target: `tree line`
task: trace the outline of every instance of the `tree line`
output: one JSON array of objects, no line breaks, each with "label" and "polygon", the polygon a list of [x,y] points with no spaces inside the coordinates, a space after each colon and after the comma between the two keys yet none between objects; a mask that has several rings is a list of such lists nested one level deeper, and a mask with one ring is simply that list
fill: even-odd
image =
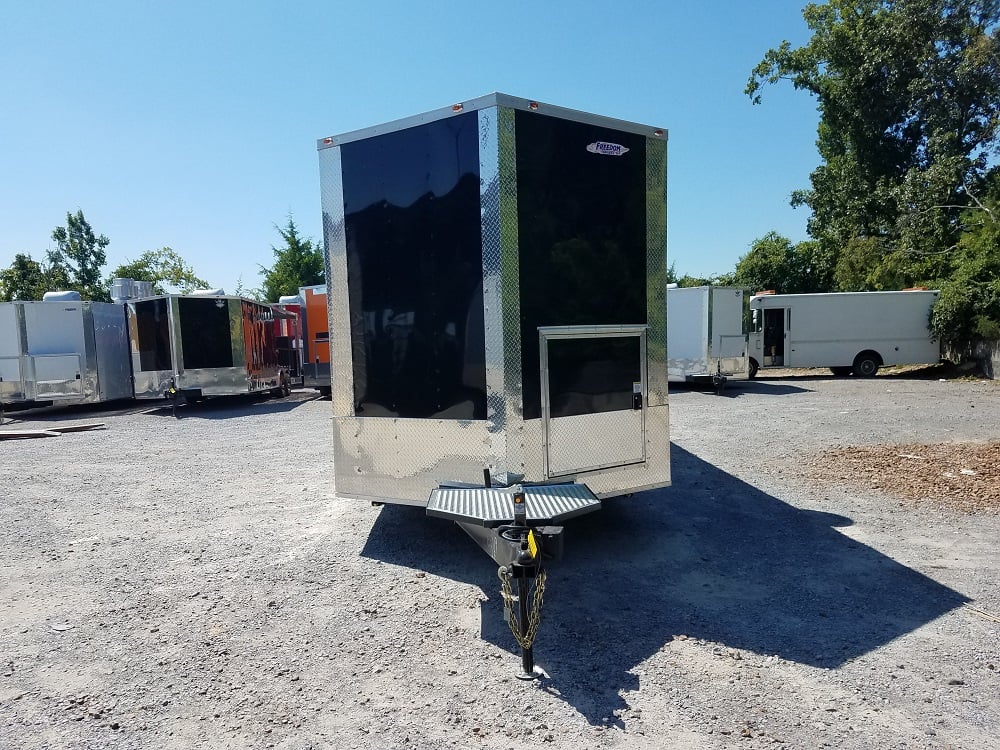
[{"label": "tree line", "polygon": [[[170,246],[148,251],[104,274],[106,263],[106,249],[110,243],[108,236],[96,234],[80,209],[73,213],[67,212],[65,226],[57,226],[50,235],[55,247],[47,250],[43,259],[37,260],[29,254],[18,253],[9,267],[0,270],[0,302],[19,300],[41,300],[46,291],[78,291],[84,300],[109,302],[113,278],[124,278],[152,282],[154,295],[172,292],[185,293],[210,287],[209,282],[198,276],[192,266]],[[277,301],[281,296],[297,294],[300,287],[324,283],[324,265],[322,250],[314,240],[301,237],[291,215],[284,227],[275,226],[284,243],[271,248],[276,262],[270,267],[259,266],[262,282],[259,288],[247,289],[239,282],[234,294],[264,301]]]},{"label": "tree line", "polygon": [[822,163],[810,174],[810,187],[791,194],[791,203],[811,210],[807,228],[810,240],[794,244],[774,232],[756,240],[733,272],[717,280],[761,290],[809,292],[887,290],[923,286],[942,290],[929,322],[935,337],[961,352],[975,339],[1000,339],[1000,127],[1000,2],[996,0],[830,0],[806,5],[802,14],[812,35],[808,43],[795,49],[786,41],[768,51],[750,75],[745,92],[756,105],[766,87],[784,81],[816,98],[820,116],[816,142]]}]

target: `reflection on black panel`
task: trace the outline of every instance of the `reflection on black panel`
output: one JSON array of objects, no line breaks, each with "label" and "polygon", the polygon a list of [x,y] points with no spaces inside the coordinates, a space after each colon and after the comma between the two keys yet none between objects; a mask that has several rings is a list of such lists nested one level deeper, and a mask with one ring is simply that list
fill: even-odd
[{"label": "reflection on black panel", "polygon": [[352,350],[356,413],[362,416],[388,415],[413,418],[484,419],[486,415],[484,326],[477,116],[474,112],[341,146],[350,301]]},{"label": "reflection on black panel", "polygon": [[633,409],[633,384],[641,381],[640,339],[636,336],[575,339],[553,339],[548,342],[550,417],[562,417]]},{"label": "reflection on black panel", "polygon": [[302,376],[302,364],[300,360],[299,350],[296,346],[295,338],[288,336],[275,336],[275,346],[277,353],[277,362],[279,366],[285,368],[290,378],[297,378]]},{"label": "reflection on black panel", "polygon": [[[515,114],[523,393],[524,419],[540,418],[540,381],[537,327],[545,325],[646,324],[646,139],[642,136],[545,116],[519,110]],[[623,147],[628,151],[610,148],[607,144]]]},{"label": "reflection on black panel", "polygon": [[169,324],[166,299],[153,299],[134,303],[140,371],[159,371],[172,369],[170,346]]},{"label": "reflection on black panel", "polygon": [[184,367],[188,369],[224,368],[233,367],[233,352],[231,326],[227,301],[220,298],[199,298],[183,297],[178,299],[178,306]]}]

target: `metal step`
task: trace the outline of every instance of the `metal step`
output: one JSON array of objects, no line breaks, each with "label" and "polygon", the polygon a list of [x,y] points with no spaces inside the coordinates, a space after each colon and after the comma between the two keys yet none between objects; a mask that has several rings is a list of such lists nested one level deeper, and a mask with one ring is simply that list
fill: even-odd
[{"label": "metal step", "polygon": [[[448,488],[442,487],[432,491],[426,507],[427,515],[467,523],[471,523],[490,528],[513,523],[513,489],[477,487],[463,488]],[[572,517],[597,510],[601,507],[601,502],[585,484],[567,483],[563,484],[524,486],[527,521],[530,526],[558,524]]]}]

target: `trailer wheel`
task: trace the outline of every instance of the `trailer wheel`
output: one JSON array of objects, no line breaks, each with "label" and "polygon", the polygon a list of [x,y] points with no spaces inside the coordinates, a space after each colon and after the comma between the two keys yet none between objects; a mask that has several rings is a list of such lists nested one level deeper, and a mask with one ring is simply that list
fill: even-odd
[{"label": "trailer wheel", "polygon": [[874,377],[881,365],[881,359],[877,353],[871,352],[862,352],[855,358],[852,370],[855,376],[867,378]]},{"label": "trailer wheel", "polygon": [[748,379],[754,379],[758,372],[759,366],[756,360],[752,358],[749,359],[748,375]]}]

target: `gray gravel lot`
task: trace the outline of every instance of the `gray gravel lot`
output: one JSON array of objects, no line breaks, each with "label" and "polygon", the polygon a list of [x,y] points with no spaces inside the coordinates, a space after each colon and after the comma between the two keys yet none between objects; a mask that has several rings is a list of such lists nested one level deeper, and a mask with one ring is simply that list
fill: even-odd
[{"label": "gray gravel lot", "polygon": [[182,419],[130,407],[15,414],[0,430],[102,421],[107,429],[0,443],[0,748],[629,748],[1000,748],[999,516],[962,515],[930,504],[913,507],[890,495],[819,483],[805,471],[812,456],[831,446],[985,440],[1000,437],[1000,385],[990,382],[877,377],[871,380],[795,377],[734,384],[722,396],[686,389],[671,393],[673,487],[607,502],[603,511],[568,523],[565,560],[551,568],[535,661],[549,676],[534,683],[516,680],[520,659],[501,612],[495,565],[455,526],[406,507],[375,507],[334,498],[329,456],[330,404],[303,390],[281,400],[222,400],[184,409]]}]

